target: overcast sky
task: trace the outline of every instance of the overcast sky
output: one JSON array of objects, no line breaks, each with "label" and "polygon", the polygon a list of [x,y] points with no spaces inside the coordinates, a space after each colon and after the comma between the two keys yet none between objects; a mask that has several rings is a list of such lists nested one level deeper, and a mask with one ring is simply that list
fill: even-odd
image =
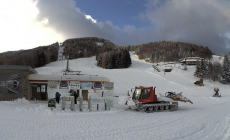
[{"label": "overcast sky", "polygon": [[197,44],[198,45],[208,46],[214,53],[221,54],[228,54],[230,50],[230,0],[19,0],[2,0],[0,7],[0,33],[1,43],[0,52],[24,49],[28,49],[43,45],[48,45],[58,41],[58,43],[70,38],[87,37],[102,37],[110,40],[116,44],[121,45],[133,45],[145,43],[152,41],[179,41]]}]

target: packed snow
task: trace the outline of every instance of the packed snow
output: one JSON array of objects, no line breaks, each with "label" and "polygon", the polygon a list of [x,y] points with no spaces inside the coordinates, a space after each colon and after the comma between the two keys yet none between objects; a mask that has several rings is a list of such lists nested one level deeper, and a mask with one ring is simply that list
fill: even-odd
[{"label": "packed snow", "polygon": [[[199,78],[194,77],[195,66],[189,66],[187,71],[181,70],[179,64],[174,65],[171,73],[158,72],[152,68],[152,64],[138,59],[131,51],[132,65],[128,69],[112,69],[114,70],[103,69],[96,66],[95,57],[70,60],[71,69],[80,71],[84,74],[106,76],[115,84],[114,95],[126,95],[130,89],[136,86],[156,86],[156,90],[157,96],[166,92],[171,91],[178,93],[182,92],[184,96],[191,100],[194,104],[179,102],[179,110],[170,112],[158,112],[150,113],[134,111],[129,110],[127,106],[118,105],[116,97],[114,101],[115,106],[109,110],[104,111],[102,105],[97,112],[95,107],[90,113],[86,108],[83,112],[78,111],[72,111],[68,109],[63,111],[60,104],[52,111],[47,106],[47,102],[31,101],[30,102],[24,99],[20,99],[13,101],[0,101],[0,139],[5,140],[21,140],[28,139],[39,140],[44,139],[51,140],[82,140],[86,139],[105,140],[111,139],[132,140],[154,140],[230,140],[230,86],[207,80],[204,80],[204,86],[195,86],[193,83]],[[57,61],[36,69],[39,74],[60,74],[66,65],[66,61]],[[222,97],[212,97],[214,87],[219,87]],[[162,66],[157,67],[162,70]]]}]

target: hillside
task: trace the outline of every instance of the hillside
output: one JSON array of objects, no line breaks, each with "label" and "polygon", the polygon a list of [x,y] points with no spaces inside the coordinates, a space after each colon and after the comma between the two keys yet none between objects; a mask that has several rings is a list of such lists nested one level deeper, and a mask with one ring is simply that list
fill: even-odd
[{"label": "hillside", "polygon": [[[33,49],[27,50],[12,51],[8,52],[0,53],[0,65],[28,65],[34,68],[44,66],[44,65],[57,60],[58,54],[59,43],[55,43],[50,45],[45,46],[41,46]],[[64,51],[64,55],[66,56],[70,56],[70,59],[86,57],[96,55],[100,52],[103,52],[111,50],[115,48],[116,46],[111,42],[102,38],[92,37],[84,37],[86,38],[81,38],[69,39],[65,40],[62,45],[65,46]]]},{"label": "hillside", "polygon": [[47,46],[41,46],[33,49],[27,50],[14,51],[2,53],[0,53],[0,65],[27,65],[32,67],[33,68],[44,66],[44,65],[57,60],[58,54],[59,43],[55,43]]},{"label": "hillside", "polygon": [[[202,46],[188,43],[167,41],[161,41],[159,42],[150,42],[145,44],[137,45],[119,46],[120,48],[124,48],[130,51],[134,51],[138,55],[139,59],[147,59],[151,62],[172,61],[179,61],[185,57],[194,57],[192,56],[201,57],[209,60],[212,56],[211,50],[207,47]],[[58,43],[56,43],[47,46],[43,46],[28,50],[12,51],[10,52],[0,53],[0,65],[28,65],[34,68],[44,66],[44,65],[57,60],[57,53],[59,45]],[[82,58],[86,57],[97,56],[101,53],[110,51],[115,49],[118,47],[114,43],[108,40],[102,38],[92,37],[86,37],[84,38],[78,38],[68,39],[63,42],[61,46],[65,46],[63,54],[71,59]]]},{"label": "hillside", "polygon": [[[164,41],[159,42],[152,42],[145,44],[137,45],[119,46],[119,48],[125,48],[130,51],[134,51],[138,55],[139,59],[147,59],[151,62],[174,61],[178,62],[182,59],[186,57],[201,57],[209,60],[212,56],[212,52],[208,47],[200,46],[193,44],[180,42]],[[24,50],[0,53],[0,65],[28,65],[34,68],[44,66],[44,65],[57,60],[57,57],[59,45],[58,43],[56,43],[47,46],[43,46],[28,50]],[[99,56],[98,55],[118,48],[115,44],[108,40],[102,38],[92,37],[87,37],[83,38],[77,38],[69,39],[65,40],[62,44],[64,47],[63,55],[67,56],[71,59],[81,58],[95,56]]]},{"label": "hillside", "polygon": [[210,59],[211,58],[213,53],[211,51],[208,47],[206,47],[199,45],[187,43],[179,42],[165,41],[161,41],[159,42],[150,42],[146,44],[137,45],[119,46],[122,48],[126,48],[131,51],[135,51],[139,58],[142,59],[150,59],[151,62],[172,61],[178,61],[186,57],[201,57],[206,59]]},{"label": "hillside", "polygon": [[98,53],[103,53],[101,52],[109,51],[115,49],[115,44],[108,40],[102,39],[104,38],[90,37],[84,37],[86,38],[82,38],[68,39],[67,40],[63,42],[63,46],[65,46],[64,51],[64,55],[69,55],[70,59],[80,58],[84,57],[88,57],[98,55]]}]

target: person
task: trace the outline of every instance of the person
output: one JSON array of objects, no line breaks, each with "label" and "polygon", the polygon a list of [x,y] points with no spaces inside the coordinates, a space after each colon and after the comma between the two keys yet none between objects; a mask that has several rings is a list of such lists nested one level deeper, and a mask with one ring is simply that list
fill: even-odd
[{"label": "person", "polygon": [[76,105],[77,103],[77,98],[79,97],[79,93],[76,93],[76,91],[74,91],[74,101]]},{"label": "person", "polygon": [[56,101],[59,105],[59,102],[61,94],[58,92],[56,92]]}]

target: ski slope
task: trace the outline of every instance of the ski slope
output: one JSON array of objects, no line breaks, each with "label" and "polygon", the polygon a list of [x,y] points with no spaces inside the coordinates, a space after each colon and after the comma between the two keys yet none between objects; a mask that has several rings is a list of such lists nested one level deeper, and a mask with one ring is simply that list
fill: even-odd
[{"label": "ski slope", "polygon": [[[156,86],[156,95],[163,94],[168,91],[182,92],[184,96],[191,100],[194,104],[185,103],[179,102],[179,111],[169,112],[160,112],[150,113],[131,111],[125,106],[117,105],[109,111],[94,111],[90,112],[86,111],[82,112],[77,111],[73,112],[69,110],[62,111],[60,105],[52,111],[48,108],[46,102],[29,102],[24,99],[10,102],[0,101],[0,135],[1,139],[8,140],[31,139],[38,140],[43,139],[78,140],[91,139],[106,140],[110,139],[133,140],[147,139],[162,140],[230,140],[230,86],[221,84],[217,82],[212,82],[208,80],[204,80],[205,86],[199,87],[192,84],[198,79],[193,76],[195,70],[195,66],[189,66],[187,71],[181,70],[177,64],[171,73],[167,73],[154,71],[151,64],[138,59],[131,51],[132,64],[130,68],[124,69],[118,69],[108,70],[97,67],[95,61],[95,57],[70,60],[70,66],[72,70],[77,70],[84,74],[107,76],[115,85],[115,95],[127,94],[128,90],[137,86]],[[60,61],[51,63],[43,67],[36,69],[39,74],[60,74],[66,65],[66,61]],[[217,98],[212,97],[214,87],[219,87],[222,98]]]}]

